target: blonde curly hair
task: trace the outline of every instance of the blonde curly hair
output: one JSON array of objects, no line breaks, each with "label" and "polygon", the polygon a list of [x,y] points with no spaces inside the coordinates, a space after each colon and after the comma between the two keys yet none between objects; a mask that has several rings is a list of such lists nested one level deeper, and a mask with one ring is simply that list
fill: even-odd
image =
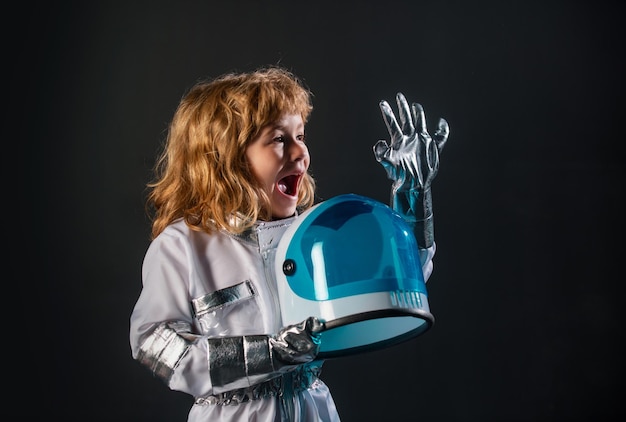
[{"label": "blonde curly hair", "polygon": [[[285,114],[300,114],[305,124],[312,110],[311,93],[293,73],[276,65],[242,73],[229,73],[208,81],[196,83],[181,100],[170,124],[164,148],[154,167],[155,179],[148,184],[147,208],[152,220],[152,239],[161,233],[167,225],[182,217],[192,230],[210,232],[218,228],[237,234],[250,227],[258,220],[270,220],[272,216],[269,199],[252,173],[246,158],[246,148],[265,126],[276,121]],[[315,182],[311,174],[307,173],[300,184],[298,195],[298,211],[303,212],[314,204]]]}]

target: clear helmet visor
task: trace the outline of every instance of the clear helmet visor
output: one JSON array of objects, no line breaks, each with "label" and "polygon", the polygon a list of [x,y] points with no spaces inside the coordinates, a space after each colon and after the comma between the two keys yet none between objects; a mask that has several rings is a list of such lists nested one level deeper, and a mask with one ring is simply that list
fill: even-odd
[{"label": "clear helmet visor", "polygon": [[428,308],[427,292],[419,259],[417,244],[411,230],[401,217],[385,204],[363,196],[349,194],[338,196],[318,204],[298,217],[282,237],[277,248],[275,271],[284,326],[296,323],[310,316],[316,316],[326,322],[326,330],[322,335],[320,357],[326,358],[381,348],[409,339],[426,331],[432,324],[434,319]]}]

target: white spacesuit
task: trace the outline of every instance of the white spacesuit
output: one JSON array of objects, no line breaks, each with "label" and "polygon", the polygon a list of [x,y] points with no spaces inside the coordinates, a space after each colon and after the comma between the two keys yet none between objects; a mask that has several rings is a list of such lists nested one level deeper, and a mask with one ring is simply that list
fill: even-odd
[{"label": "white spacesuit", "polygon": [[[271,349],[267,345],[268,339],[280,331],[280,315],[274,283],[268,279],[273,262],[273,252],[280,236],[293,219],[257,224],[254,229],[237,237],[221,231],[210,235],[190,230],[182,220],[170,226],[152,242],[146,254],[143,266],[143,289],[131,316],[130,339],[133,357],[148,367],[172,389],[187,393],[197,398],[189,416],[189,421],[226,420],[247,420],[246,413],[265,421],[261,414],[278,415],[282,413],[276,406],[284,406],[302,417],[291,420],[315,420],[320,413],[325,420],[338,420],[336,409],[327,387],[318,377],[322,364],[318,362],[287,365],[268,355]],[[215,339],[234,339],[235,344],[215,343]],[[285,379],[289,380],[289,391],[285,391]],[[316,413],[307,414],[309,408]]]},{"label": "white spacesuit", "polygon": [[[210,234],[192,230],[181,219],[170,225],[152,241],[146,253],[142,269],[143,287],[130,318],[130,343],[133,358],[148,368],[172,389],[190,394],[196,399],[188,417],[188,421],[338,421],[339,417],[328,388],[319,378],[323,360],[316,360],[324,323],[313,316],[299,323],[283,326],[274,270],[276,249],[282,235],[298,216],[271,222],[260,222],[239,236],[220,231]],[[425,163],[427,179],[414,181],[422,176],[410,172],[420,167],[404,154],[420,160],[408,138],[426,146],[425,153],[432,158],[432,143],[419,116],[413,116],[423,130],[415,133],[413,125],[403,97],[397,101],[401,107],[402,129],[396,124],[392,113],[380,104],[392,138],[392,146],[377,144],[374,148],[375,155],[395,182],[391,205],[418,233],[419,256],[425,281],[430,277],[435,246],[432,236],[432,217],[429,191],[436,169],[431,162]],[[442,147],[447,137],[447,124],[444,134],[440,123],[437,147]]]}]

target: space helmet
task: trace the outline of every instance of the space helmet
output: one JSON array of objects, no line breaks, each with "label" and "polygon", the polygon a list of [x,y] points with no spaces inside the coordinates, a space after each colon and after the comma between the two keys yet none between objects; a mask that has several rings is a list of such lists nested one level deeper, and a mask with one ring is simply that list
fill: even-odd
[{"label": "space helmet", "polygon": [[282,236],[276,248],[275,272],[283,326],[294,324],[314,315],[324,322],[325,328],[321,335],[319,358],[331,358],[380,349],[408,340],[427,331],[435,321],[429,309],[427,291],[420,262],[417,243],[411,229],[399,214],[386,205],[370,198],[354,194],[343,194],[319,203],[298,216]]}]

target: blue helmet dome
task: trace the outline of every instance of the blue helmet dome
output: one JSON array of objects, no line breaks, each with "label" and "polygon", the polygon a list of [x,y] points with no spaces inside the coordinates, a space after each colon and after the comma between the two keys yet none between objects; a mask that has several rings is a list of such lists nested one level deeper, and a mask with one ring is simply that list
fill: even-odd
[{"label": "blue helmet dome", "polygon": [[322,338],[319,358],[329,358],[378,349],[402,342],[421,334],[432,326],[434,318],[429,309],[426,287],[420,263],[417,244],[411,229],[400,216],[385,204],[366,197],[353,194],[345,194],[321,202],[297,217],[281,238],[277,247],[275,265],[278,293],[284,326],[299,322],[310,316],[315,316],[326,322]]}]

